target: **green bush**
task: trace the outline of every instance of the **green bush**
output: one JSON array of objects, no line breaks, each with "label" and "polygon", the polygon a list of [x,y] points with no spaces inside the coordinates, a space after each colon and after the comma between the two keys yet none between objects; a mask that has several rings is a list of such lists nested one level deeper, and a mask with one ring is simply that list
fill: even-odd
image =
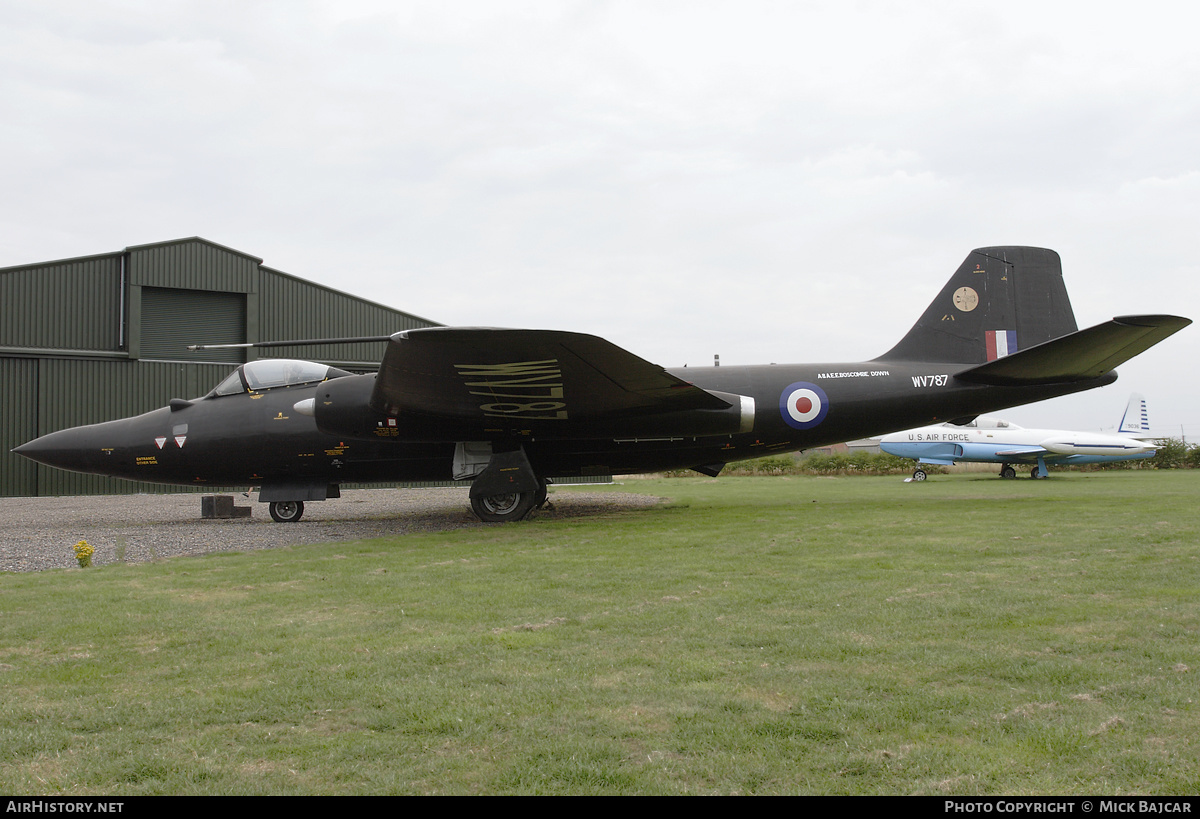
[{"label": "green bush", "polygon": [[828,455],[818,454],[811,455],[800,464],[804,473],[823,475],[839,474],[862,475],[883,475],[908,473],[914,469],[914,461],[885,453],[874,453],[859,451],[852,454],[837,453]]},{"label": "green bush", "polygon": [[1156,454],[1148,462],[1156,469],[1169,469],[1193,467],[1197,467],[1197,447],[1189,445],[1181,439],[1169,438],[1160,441]]},{"label": "green bush", "polygon": [[753,460],[731,463],[722,474],[745,476],[764,476],[801,474],[801,469],[795,457],[789,454],[769,456]]}]

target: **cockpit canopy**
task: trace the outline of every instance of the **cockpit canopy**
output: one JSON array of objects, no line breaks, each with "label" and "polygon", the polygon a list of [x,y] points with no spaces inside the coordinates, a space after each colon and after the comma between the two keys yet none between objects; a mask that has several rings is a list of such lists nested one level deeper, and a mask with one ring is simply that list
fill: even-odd
[{"label": "cockpit canopy", "polygon": [[209,396],[223,396],[313,383],[352,374],[337,368],[313,362],[289,359],[264,359],[249,362],[240,366],[224,380],[211,392]]},{"label": "cockpit canopy", "polygon": [[980,416],[968,423],[960,425],[952,425],[958,428],[973,429],[1006,429],[1017,430],[1022,429],[1022,427],[1002,419],[986,416]]}]

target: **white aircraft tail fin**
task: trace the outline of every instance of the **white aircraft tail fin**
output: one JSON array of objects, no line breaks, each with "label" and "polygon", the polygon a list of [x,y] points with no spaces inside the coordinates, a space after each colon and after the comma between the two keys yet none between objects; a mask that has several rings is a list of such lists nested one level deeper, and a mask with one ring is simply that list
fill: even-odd
[{"label": "white aircraft tail fin", "polygon": [[1141,394],[1131,394],[1118,430],[1118,434],[1129,435],[1139,438],[1151,438],[1151,433],[1146,400]]}]

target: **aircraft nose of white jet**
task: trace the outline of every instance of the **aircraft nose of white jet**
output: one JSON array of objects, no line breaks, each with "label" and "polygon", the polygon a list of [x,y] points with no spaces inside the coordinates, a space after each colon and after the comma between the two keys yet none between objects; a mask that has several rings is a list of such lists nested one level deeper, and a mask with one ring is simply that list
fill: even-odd
[{"label": "aircraft nose of white jet", "polygon": [[294,404],[293,409],[298,413],[312,418],[315,414],[314,405],[315,407],[315,398],[308,398]]}]

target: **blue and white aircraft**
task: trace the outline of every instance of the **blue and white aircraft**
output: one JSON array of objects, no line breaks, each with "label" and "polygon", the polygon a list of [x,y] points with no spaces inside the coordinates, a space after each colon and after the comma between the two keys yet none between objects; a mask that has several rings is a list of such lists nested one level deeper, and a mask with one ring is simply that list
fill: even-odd
[{"label": "blue and white aircraft", "polygon": [[1116,435],[1089,432],[1043,429],[1027,429],[1000,419],[981,416],[966,424],[947,423],[894,433],[880,438],[880,448],[887,453],[916,460],[918,464],[911,480],[924,481],[927,477],[920,464],[950,465],[960,462],[1001,463],[1001,478],[1016,478],[1015,464],[1034,464],[1030,477],[1036,479],[1048,477],[1047,464],[1085,464],[1148,458],[1155,454],[1156,448],[1151,439],[1146,400],[1135,393],[1130,398]]}]

